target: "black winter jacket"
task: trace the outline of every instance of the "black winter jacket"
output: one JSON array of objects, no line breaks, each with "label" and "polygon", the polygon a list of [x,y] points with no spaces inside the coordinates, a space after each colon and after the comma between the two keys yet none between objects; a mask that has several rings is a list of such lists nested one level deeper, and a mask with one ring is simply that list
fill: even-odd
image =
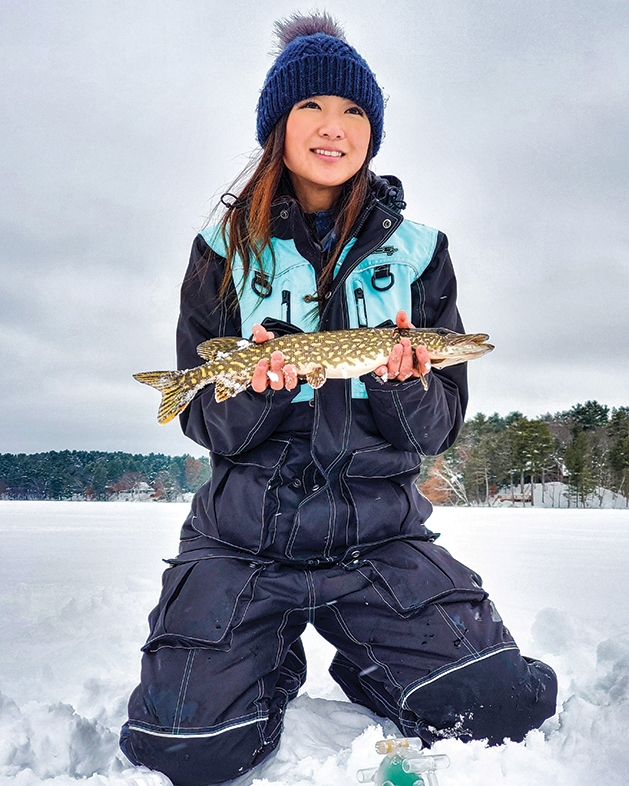
[{"label": "black winter jacket", "polygon": [[[218,404],[211,385],[200,392],[181,416],[182,431],[195,442],[211,450],[212,479],[194,495],[192,513],[186,528],[189,544],[231,546],[250,554],[296,564],[325,564],[349,557],[356,558],[374,545],[400,538],[430,539],[431,535],[424,525],[432,506],[417,490],[415,483],[423,455],[436,455],[451,446],[462,424],[467,400],[466,365],[455,366],[428,374],[429,385],[426,392],[418,379],[383,383],[372,374],[361,377],[361,395],[351,380],[329,380],[313,394],[307,385],[298,386],[295,391],[268,391],[259,395],[251,390]],[[420,327],[442,326],[462,332],[462,324],[456,307],[456,283],[445,234],[403,220],[399,212],[402,185],[394,178],[372,178],[372,192],[358,224],[359,230],[335,277],[318,329],[331,330],[357,326],[352,291],[358,296],[372,282],[373,313],[393,320],[399,307],[409,311],[413,325]],[[196,237],[182,289],[181,310],[177,333],[178,368],[190,368],[199,364],[196,346],[210,337],[249,334],[252,322],[282,318],[263,298],[252,317],[245,317],[241,307],[233,307],[236,289],[232,280],[230,297],[220,300],[218,294],[225,263],[218,243],[206,232]],[[309,273],[320,268],[320,253],[297,203],[289,196],[273,205],[273,233],[277,270],[282,268],[283,253],[303,266],[287,278],[298,290]],[[300,388],[308,387],[310,401],[299,401]],[[395,279],[409,281],[409,286],[389,286]],[[424,269],[413,281],[408,272]],[[417,268],[418,260],[423,255],[426,260]]]}]

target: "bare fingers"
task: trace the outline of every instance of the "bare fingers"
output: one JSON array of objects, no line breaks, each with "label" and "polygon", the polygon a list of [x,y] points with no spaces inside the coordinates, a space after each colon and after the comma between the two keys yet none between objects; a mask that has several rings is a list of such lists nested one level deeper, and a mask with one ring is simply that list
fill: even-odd
[{"label": "bare fingers", "polygon": [[269,381],[268,375],[269,367],[267,359],[263,357],[257,364],[252,376],[251,385],[254,391],[261,394],[268,387]]},{"label": "bare fingers", "polygon": [[425,347],[420,346],[415,349],[416,363],[414,360],[413,351],[410,340],[403,337],[392,349],[386,365],[376,368],[375,373],[385,379],[390,380],[405,381],[412,377],[417,377],[428,374],[431,368],[430,357]]},{"label": "bare fingers", "polygon": [[415,350],[415,356],[417,360],[417,366],[413,370],[413,375],[418,377],[420,371],[423,376],[427,375],[431,369],[431,363],[429,354],[426,348],[420,345]]},{"label": "bare fingers", "polygon": [[270,367],[267,373],[267,376],[270,382],[270,387],[274,390],[281,390],[284,386],[284,376],[283,372],[284,358],[282,351],[276,351],[271,354]]},{"label": "bare fingers", "polygon": [[413,326],[405,310],[399,310],[396,315],[396,324],[398,328],[405,329],[409,329],[413,327]]},{"label": "bare fingers", "polygon": [[262,325],[258,324],[254,324],[252,328],[253,340],[257,343],[261,343],[269,340],[274,338],[274,333],[266,330]]},{"label": "bare fingers", "polygon": [[261,359],[257,364],[252,377],[251,386],[255,392],[262,393],[269,386],[274,390],[280,390],[285,387],[288,390],[292,390],[298,385],[298,379],[296,367],[291,364],[284,365],[284,361],[283,354],[279,351],[272,353],[270,365],[266,359]]},{"label": "bare fingers", "polygon": [[284,387],[288,390],[293,390],[297,386],[298,382],[297,370],[295,366],[291,364],[288,364],[283,367],[284,383]]}]

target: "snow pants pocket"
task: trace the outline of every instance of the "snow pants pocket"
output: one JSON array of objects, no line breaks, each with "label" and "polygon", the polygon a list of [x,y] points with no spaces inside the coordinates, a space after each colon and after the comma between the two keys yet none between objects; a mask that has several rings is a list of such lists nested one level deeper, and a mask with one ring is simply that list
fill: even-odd
[{"label": "snow pants pocket", "polygon": [[158,605],[149,615],[150,635],[142,651],[151,652],[165,646],[189,648],[200,647],[211,647],[229,650],[234,629],[241,623],[253,597],[256,581],[266,565],[239,558],[220,556],[209,556],[190,560],[184,558],[171,560],[171,567],[164,572],[162,593]]},{"label": "snow pants pocket", "polygon": [[436,602],[475,601],[483,601],[488,594],[483,590],[481,576],[453,558],[447,550],[429,541],[396,541],[369,553],[359,570],[371,581],[375,590],[386,604],[398,615],[408,617]]}]

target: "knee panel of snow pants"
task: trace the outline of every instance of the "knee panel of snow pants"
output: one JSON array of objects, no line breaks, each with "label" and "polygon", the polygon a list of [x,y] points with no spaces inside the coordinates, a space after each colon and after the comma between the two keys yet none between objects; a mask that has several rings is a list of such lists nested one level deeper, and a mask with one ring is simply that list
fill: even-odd
[{"label": "knee panel of snow pants", "polygon": [[515,650],[500,649],[487,661],[481,658],[457,665],[434,682],[425,680],[408,688],[402,709],[393,706],[391,689],[360,669],[338,652],[330,668],[331,674],[351,700],[367,707],[380,716],[390,718],[405,736],[420,736],[428,747],[440,739],[454,737],[463,741],[486,740],[492,745],[499,744],[508,738],[519,743],[531,729],[537,728],[556,712],[557,678],[550,667],[540,662],[529,663]]},{"label": "knee panel of snow pants", "polygon": [[472,739],[487,740],[490,745],[500,744],[507,738],[519,743],[531,729],[537,728],[556,711],[557,678],[550,667],[540,662],[532,662],[521,656],[517,649],[500,649],[480,654],[440,670],[405,690],[402,705],[402,716],[408,725],[414,724],[414,732],[430,745],[437,739],[453,737],[467,741]]},{"label": "knee panel of snow pants", "polygon": [[303,647],[299,639],[292,643],[279,667],[251,684],[248,678],[252,658],[250,651],[243,671],[238,668],[244,659],[234,659],[229,652],[204,649],[163,648],[143,655],[142,683],[134,691],[129,702],[129,721],[122,729],[120,745],[126,756],[133,762],[164,773],[178,786],[201,786],[228,781],[244,773],[266,758],[279,743],[285,707],[295,697],[305,680],[306,668]]},{"label": "knee panel of snow pants", "polygon": [[365,555],[355,569],[371,582],[362,592],[341,598],[333,607],[319,611],[315,623],[322,634],[338,648],[329,672],[351,699],[394,721],[406,736],[422,736],[428,744],[439,737],[455,736],[464,739],[487,739],[494,744],[506,738],[519,739],[555,712],[556,679],[550,667],[526,661],[482,587],[480,577],[452,558],[447,551],[431,543],[395,542]]},{"label": "knee panel of snow pants", "polygon": [[248,725],[233,729],[210,738],[178,737],[161,737],[135,731],[128,723],[123,726],[120,739],[120,747],[130,761],[137,765],[143,765],[163,773],[177,786],[205,786],[224,783],[242,775],[270,755],[279,742],[279,734],[270,742],[262,744],[256,726]]}]

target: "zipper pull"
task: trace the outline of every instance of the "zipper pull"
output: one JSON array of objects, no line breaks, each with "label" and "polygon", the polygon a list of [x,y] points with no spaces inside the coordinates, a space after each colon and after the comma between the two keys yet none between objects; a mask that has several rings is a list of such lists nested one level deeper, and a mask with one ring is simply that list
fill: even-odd
[{"label": "zipper pull", "polygon": [[399,250],[392,245],[386,245],[388,246],[383,246],[375,249],[372,253],[377,254],[385,254],[390,257]]},{"label": "zipper pull", "polygon": [[282,296],[281,304],[284,322],[291,323],[291,292],[287,290],[283,290],[281,294]]},{"label": "zipper pull", "polygon": [[360,328],[368,327],[368,323],[365,298],[363,289],[359,287],[354,290],[355,301],[356,305],[358,326]]}]

